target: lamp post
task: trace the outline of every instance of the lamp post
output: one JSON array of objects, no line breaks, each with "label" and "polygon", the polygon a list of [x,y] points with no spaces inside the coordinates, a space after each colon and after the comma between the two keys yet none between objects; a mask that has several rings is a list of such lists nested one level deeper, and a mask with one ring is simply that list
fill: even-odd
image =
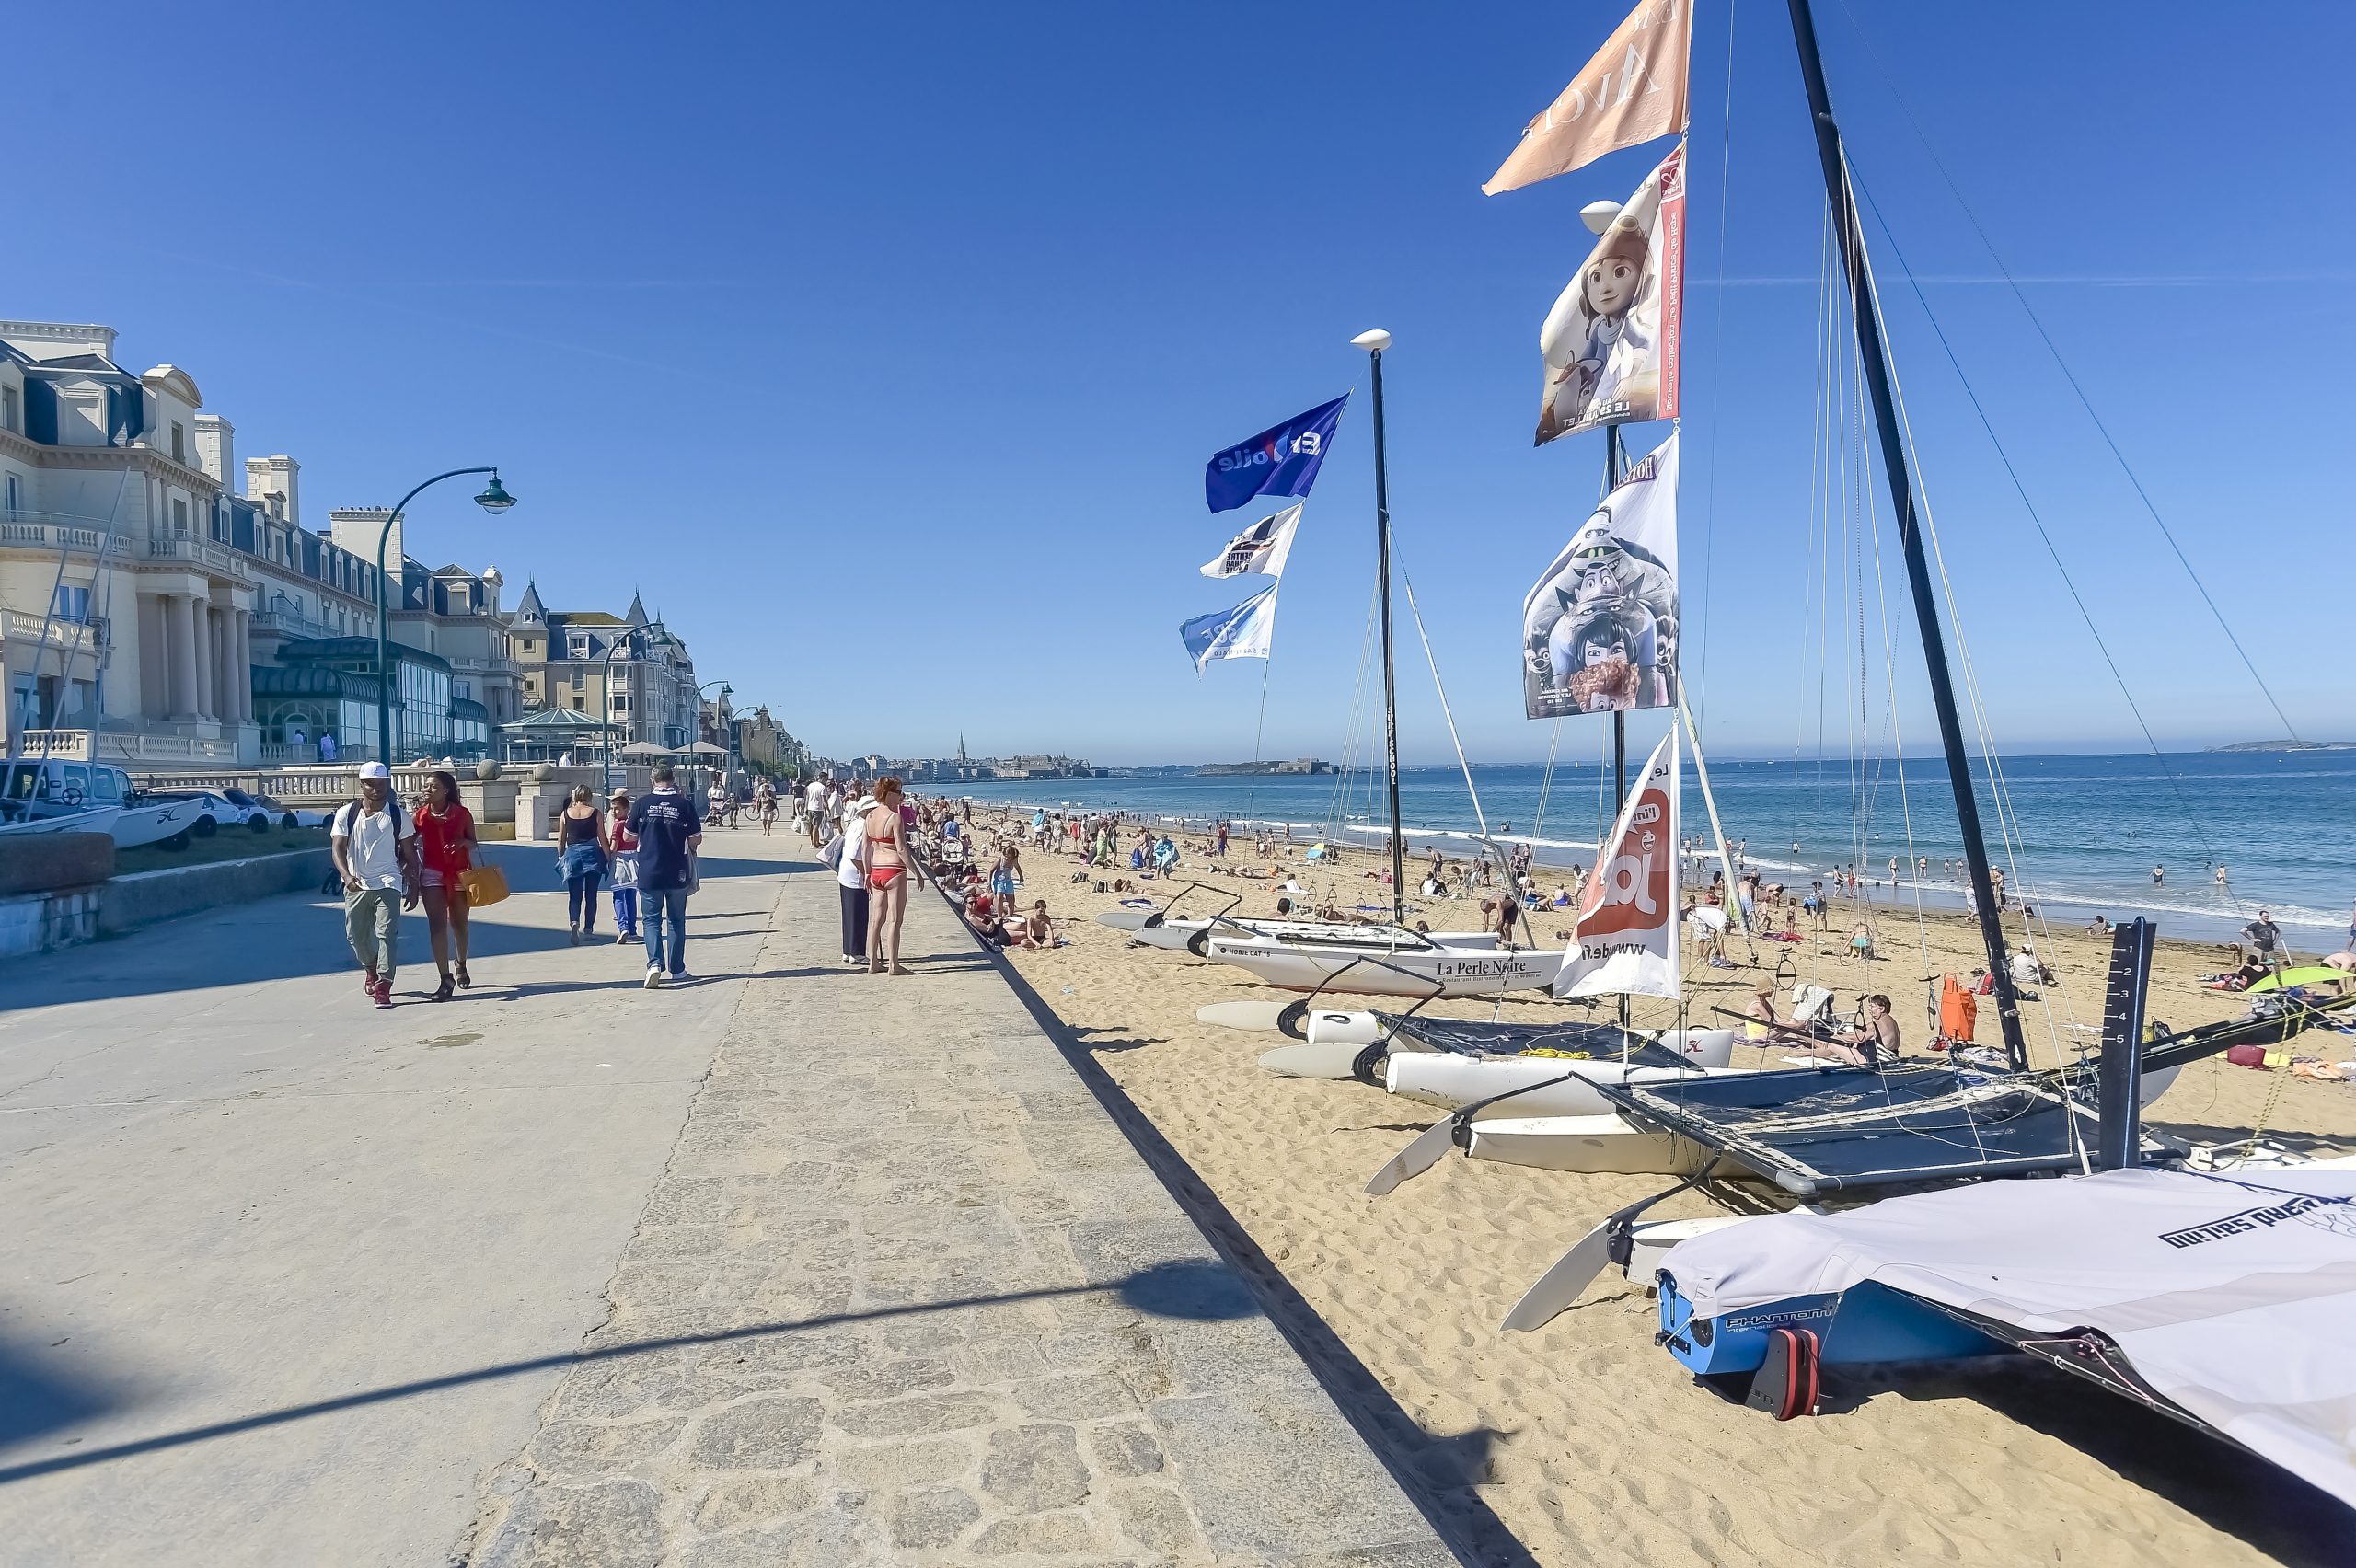
[{"label": "lamp post", "polygon": [[621,629],[611,639],[601,667],[600,691],[603,736],[603,786],[606,799],[610,799],[612,785],[612,727],[610,714],[610,666],[614,654],[625,646],[632,634],[650,629],[656,622],[641,621]]},{"label": "lamp post", "polygon": [[1371,363],[1379,582],[1384,687],[1386,766],[1389,799],[1394,924],[1403,925],[1403,838],[1401,817],[1396,732],[1395,689],[1391,617],[1391,533],[1388,508],[1382,368],[1382,355],[1393,341],[1391,332],[1377,329],[1353,337],[1351,343],[1368,353]]},{"label": "lamp post", "polygon": [[439,474],[419,484],[391,511],[381,531],[376,553],[378,627],[377,671],[379,678],[378,761],[393,766],[392,713],[395,687],[390,652],[388,593],[386,575],[386,553],[391,531],[410,501],[431,485],[451,478],[488,473],[491,477],[488,486],[474,501],[494,517],[513,507],[515,499],[502,489],[496,467],[462,468]]}]

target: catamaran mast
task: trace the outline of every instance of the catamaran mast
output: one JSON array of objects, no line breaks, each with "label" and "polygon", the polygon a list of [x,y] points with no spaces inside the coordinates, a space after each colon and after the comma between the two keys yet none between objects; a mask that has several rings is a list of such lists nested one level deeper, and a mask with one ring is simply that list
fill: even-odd
[{"label": "catamaran mast", "polygon": [[1934,592],[1914,504],[1911,478],[1894,407],[1874,285],[1864,250],[1862,229],[1847,177],[1841,133],[1832,114],[1808,0],[1787,0],[1843,265],[1847,271],[1864,375],[1873,404],[1885,471],[1892,498],[1948,773],[2005,1050],[2015,1071],[2027,1066],[2017,997],[2006,961],[2006,950]]},{"label": "catamaran mast", "polygon": [[1382,356],[1391,340],[1389,332],[1369,332],[1353,341],[1368,349],[1371,359],[1379,590],[1384,697],[1385,736],[1393,922],[1403,926],[1403,842],[1400,799],[1391,592],[1391,545],[1387,494]]},{"label": "catamaran mast", "polygon": [[[1626,762],[1625,711],[1616,708],[1612,711],[1613,822],[1616,825],[1626,807]],[[1607,501],[1622,478],[1623,455],[1620,426],[1613,424],[1605,427],[1606,441],[1603,494]],[[1632,1022],[1631,1001],[1624,992],[1618,998],[1618,1021],[1624,1036]],[[1604,875],[1604,845],[1599,844],[1599,858],[1593,874]]]},{"label": "catamaran mast", "polygon": [[[1613,821],[1624,807],[1626,793],[1625,760],[1625,711],[1615,708],[1612,712],[1612,740],[1614,789]],[[1606,442],[1603,494],[1607,501],[1622,478],[1623,455],[1620,427],[1615,424],[1605,427]]]}]

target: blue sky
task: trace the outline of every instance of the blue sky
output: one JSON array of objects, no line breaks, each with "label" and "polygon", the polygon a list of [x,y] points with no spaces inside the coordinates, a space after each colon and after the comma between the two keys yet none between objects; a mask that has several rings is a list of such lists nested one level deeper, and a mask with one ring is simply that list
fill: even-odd
[{"label": "blue sky", "polygon": [[[1243,595],[1194,571],[1251,513],[1207,514],[1200,473],[1209,453],[1362,380],[1353,333],[1389,327],[1392,513],[1459,719],[1477,760],[1542,757],[1549,729],[1521,721],[1514,649],[1520,596],[1594,501],[1600,436],[1533,449],[1539,321],[1587,248],[1578,206],[1629,192],[1658,145],[1497,199],[1478,186],[1626,9],[1599,5],[780,7],[134,7],[101,34],[54,6],[15,22],[12,242],[0,251],[0,314],[116,325],[126,361],[181,364],[237,427],[240,453],[297,455],[308,522],[338,504],[386,504],[436,468],[496,461],[524,504],[491,525],[455,488],[412,510],[413,553],[536,578],[551,606],[620,608],[635,587],[687,637],[699,662],[826,753],[1064,750],[1114,763],[1249,756],[1260,709],[1258,664],[1189,667],[1176,624]],[[2056,370],[1908,123],[1919,121],[2301,733],[2351,739],[2342,368],[2356,353],[2342,72],[2356,20],[2327,6],[2085,7],[1882,7],[1823,0],[1818,20],[1853,157],[2164,745],[2274,736],[2276,721]],[[1783,6],[1750,0],[1728,6],[1704,0],[1696,23],[1683,517],[1689,666],[1713,749],[1737,756],[1846,744],[1840,715],[1858,708],[1855,606],[1811,607],[1810,485],[1822,197]],[[2141,735],[1880,235],[1875,236],[1900,370],[1993,732],[2020,750],[2140,748]],[[1342,751],[1372,577],[1369,423],[1358,398],[1317,488],[1287,579],[1265,727],[1267,755]],[[1885,520],[1898,735],[1911,754],[1934,742]],[[1448,744],[1402,606],[1402,749],[1437,762]],[[1869,556],[1865,704],[1877,746],[1891,744]],[[1563,746],[1590,755],[1600,721],[1566,726]]]}]

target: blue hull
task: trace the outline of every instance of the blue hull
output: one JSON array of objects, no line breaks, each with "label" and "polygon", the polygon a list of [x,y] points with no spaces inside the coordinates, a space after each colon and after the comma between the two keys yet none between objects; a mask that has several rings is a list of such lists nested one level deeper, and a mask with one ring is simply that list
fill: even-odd
[{"label": "blue hull", "polygon": [[1758,1371],[1767,1354],[1770,1331],[1782,1327],[1808,1329],[1818,1335],[1823,1364],[1947,1359],[2004,1353],[2011,1347],[1899,1292],[1868,1282],[1843,1293],[1800,1296],[1714,1317],[1697,1318],[1668,1273],[1659,1275],[1659,1343],[1697,1377]]}]

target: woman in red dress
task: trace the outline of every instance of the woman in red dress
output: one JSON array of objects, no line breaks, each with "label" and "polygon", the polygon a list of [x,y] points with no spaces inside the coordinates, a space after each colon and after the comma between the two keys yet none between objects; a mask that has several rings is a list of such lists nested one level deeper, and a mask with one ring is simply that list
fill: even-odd
[{"label": "woman in red dress", "polygon": [[425,801],[414,813],[422,870],[422,894],[440,985],[430,999],[437,1002],[449,1000],[454,987],[452,951],[455,943],[455,986],[471,987],[467,965],[469,906],[459,876],[472,865],[477,842],[474,818],[460,800],[456,780],[451,772],[439,769],[429,776]]}]

